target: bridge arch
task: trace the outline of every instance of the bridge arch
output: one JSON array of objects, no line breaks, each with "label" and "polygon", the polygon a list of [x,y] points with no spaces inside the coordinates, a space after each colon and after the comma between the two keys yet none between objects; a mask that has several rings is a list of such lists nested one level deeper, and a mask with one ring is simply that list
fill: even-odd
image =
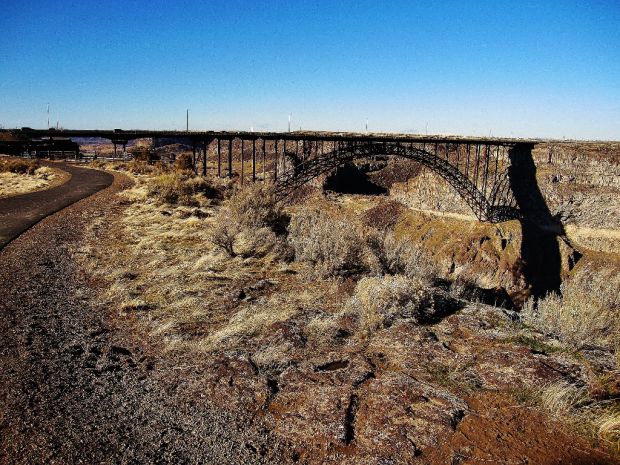
[{"label": "bridge arch", "polygon": [[439,175],[450,184],[470,207],[478,219],[482,221],[497,222],[519,217],[518,212],[513,202],[506,199],[510,196],[507,172],[500,180],[495,181],[487,197],[469,177],[447,159],[418,145],[393,142],[364,142],[349,144],[337,144],[333,150],[307,159],[302,159],[293,154],[286,154],[290,165],[275,182],[276,200],[283,200],[300,187],[315,178],[354,160],[373,157],[379,155],[396,156],[416,161],[427,167]]}]

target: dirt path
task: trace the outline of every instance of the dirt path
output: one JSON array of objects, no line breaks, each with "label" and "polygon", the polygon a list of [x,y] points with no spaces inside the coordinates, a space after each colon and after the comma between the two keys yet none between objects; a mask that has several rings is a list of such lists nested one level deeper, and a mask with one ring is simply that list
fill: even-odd
[{"label": "dirt path", "polygon": [[[89,282],[76,268],[69,252],[72,242],[80,240],[81,232],[94,217],[109,214],[121,207],[114,194],[127,179],[117,176],[114,185],[43,220],[7,245],[0,253],[0,437],[0,464],[95,463],[272,463],[280,454],[267,432],[256,432],[251,419],[222,413],[190,387],[202,374],[196,368],[187,373],[174,370],[174,366],[162,366],[139,348],[132,346],[123,339],[122,330],[115,328],[106,315],[107,310],[96,303],[92,289],[96,283]],[[75,168],[75,175],[80,176],[82,170]]]},{"label": "dirt path", "polygon": [[52,188],[0,199],[0,249],[13,239],[45,217],[64,208],[109,186],[113,180],[113,175],[101,171],[81,168],[64,163],[52,163],[42,162],[43,165],[63,170],[71,175],[70,179],[62,185]]}]

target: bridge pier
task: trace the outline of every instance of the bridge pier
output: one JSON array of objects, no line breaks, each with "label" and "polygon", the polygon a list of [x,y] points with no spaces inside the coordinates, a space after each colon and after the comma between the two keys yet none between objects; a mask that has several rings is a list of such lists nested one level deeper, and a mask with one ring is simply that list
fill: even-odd
[{"label": "bridge pier", "polygon": [[221,149],[220,138],[218,138],[217,141],[217,173],[218,177],[221,177]]},{"label": "bridge pier", "polygon": [[244,183],[244,140],[242,137],[241,142],[241,151],[240,155],[241,161],[240,159],[241,165],[241,170],[240,183],[242,187]]},{"label": "bridge pier", "polygon": [[196,141],[192,139],[192,168],[194,172],[195,174],[197,170],[196,167]]},{"label": "bridge pier", "polygon": [[262,147],[263,145],[262,158],[262,165],[263,183],[267,182],[266,181],[266,141],[263,137],[262,141],[263,141]]},{"label": "bridge pier", "polygon": [[252,181],[255,182],[256,180],[256,139],[253,139],[252,142]]},{"label": "bridge pier", "polygon": [[207,173],[207,142],[205,139],[203,142],[203,176],[206,177]]},{"label": "bridge pier", "polygon": [[278,139],[275,139],[274,158],[275,158],[274,169],[274,178],[273,176],[274,182],[277,181],[278,175]]},{"label": "bridge pier", "polygon": [[232,151],[232,139],[228,139],[228,178],[232,178],[233,173],[232,162],[233,164]]}]

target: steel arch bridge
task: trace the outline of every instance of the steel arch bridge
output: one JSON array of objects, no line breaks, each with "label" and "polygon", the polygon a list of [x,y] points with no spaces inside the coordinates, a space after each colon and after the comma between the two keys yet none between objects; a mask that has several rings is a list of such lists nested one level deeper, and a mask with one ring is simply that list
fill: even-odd
[{"label": "steel arch bridge", "polygon": [[497,222],[520,217],[516,200],[510,188],[507,161],[507,151],[511,147],[503,145],[447,143],[379,142],[366,141],[362,142],[342,142],[335,144],[334,149],[311,157],[306,150],[301,158],[296,153],[285,153],[289,167],[276,179],[275,192],[277,200],[284,200],[300,187],[323,174],[328,173],[341,166],[359,159],[372,158],[378,156],[396,156],[416,161],[439,175],[452,186],[470,207],[478,219],[482,221]]}]

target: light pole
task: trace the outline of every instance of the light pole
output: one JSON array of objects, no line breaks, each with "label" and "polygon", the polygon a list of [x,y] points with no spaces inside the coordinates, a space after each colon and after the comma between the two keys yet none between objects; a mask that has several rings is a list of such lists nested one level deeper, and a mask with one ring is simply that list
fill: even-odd
[{"label": "light pole", "polygon": [[50,129],[49,116],[50,105],[48,101],[47,106],[47,127],[48,131]]}]

